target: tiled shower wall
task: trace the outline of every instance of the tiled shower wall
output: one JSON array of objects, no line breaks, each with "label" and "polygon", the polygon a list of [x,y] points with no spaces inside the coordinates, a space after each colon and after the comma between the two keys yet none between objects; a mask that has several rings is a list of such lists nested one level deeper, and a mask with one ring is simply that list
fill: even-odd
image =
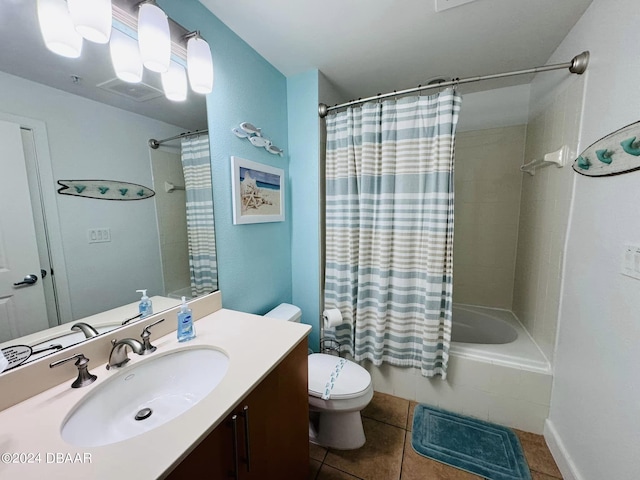
[{"label": "tiled shower wall", "polygon": [[506,127],[457,133],[456,137],[455,154],[455,193],[454,278],[454,302],[484,306],[511,309],[514,280],[522,174],[519,168],[523,162],[526,128],[525,124]]},{"label": "tiled shower wall", "polygon": [[564,88],[549,95],[544,108],[538,108],[527,128],[525,155],[525,162],[537,159],[566,145],[570,151],[567,164],[562,169],[553,165],[537,170],[533,176],[524,173],[522,180],[522,191],[513,300],[513,311],[527,329],[550,362],[552,362],[555,345],[560,294],[563,256],[574,177],[571,165],[576,157],[579,137],[584,78],[576,76],[571,82],[562,84]]}]

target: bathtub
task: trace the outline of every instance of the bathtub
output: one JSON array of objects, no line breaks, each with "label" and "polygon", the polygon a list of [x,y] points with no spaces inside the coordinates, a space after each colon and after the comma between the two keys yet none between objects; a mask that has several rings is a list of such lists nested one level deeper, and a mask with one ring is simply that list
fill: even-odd
[{"label": "bathtub", "polygon": [[540,349],[512,312],[507,310],[459,304],[454,304],[452,311],[452,339],[450,354],[492,363],[509,367],[515,367],[541,373],[550,373],[550,365]]},{"label": "bathtub", "polygon": [[452,309],[452,328],[451,341],[461,343],[488,344],[504,344],[513,342],[517,339],[518,335],[516,328],[510,323],[497,317],[490,312],[483,312],[461,306],[455,305]]},{"label": "bathtub", "polygon": [[367,360],[361,364],[371,373],[374,390],[507,426],[539,434],[543,433],[544,424],[549,412],[552,379],[551,366],[531,337],[511,311],[467,305],[455,304],[453,308],[452,325],[452,341],[449,353],[447,378],[444,382],[440,377],[428,378],[422,376],[419,369],[399,367],[386,364],[377,367]]}]

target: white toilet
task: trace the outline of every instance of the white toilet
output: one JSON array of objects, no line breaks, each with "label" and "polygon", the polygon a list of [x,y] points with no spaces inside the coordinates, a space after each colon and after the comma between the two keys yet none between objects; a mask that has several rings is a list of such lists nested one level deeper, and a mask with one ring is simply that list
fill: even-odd
[{"label": "white toilet", "polygon": [[[365,369],[353,362],[334,355],[314,353],[308,356],[308,379],[310,414],[309,433],[311,442],[327,447],[346,450],[360,448],[366,441],[361,420],[360,411],[368,405],[374,395],[370,375]],[[290,321],[300,322],[301,310],[293,305],[282,303],[264,316]],[[323,399],[325,393],[329,390],[329,399]],[[332,388],[330,381],[333,373],[334,379]]]}]

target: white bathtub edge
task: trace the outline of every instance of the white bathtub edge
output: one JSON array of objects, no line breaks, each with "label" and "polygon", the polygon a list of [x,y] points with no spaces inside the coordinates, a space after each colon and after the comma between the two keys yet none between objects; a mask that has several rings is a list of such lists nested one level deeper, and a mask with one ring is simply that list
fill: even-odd
[{"label": "white bathtub edge", "polygon": [[460,357],[491,364],[512,368],[529,371],[542,374],[551,375],[552,371],[549,364],[534,364],[531,362],[520,362],[512,360],[503,360],[495,357],[495,356],[472,353],[464,350],[464,347],[459,347],[454,344],[457,342],[453,342],[448,354]]},{"label": "white bathtub edge", "polygon": [[544,425],[543,435],[551,453],[564,479],[565,480],[585,480],[579,473],[551,420],[547,418]]}]

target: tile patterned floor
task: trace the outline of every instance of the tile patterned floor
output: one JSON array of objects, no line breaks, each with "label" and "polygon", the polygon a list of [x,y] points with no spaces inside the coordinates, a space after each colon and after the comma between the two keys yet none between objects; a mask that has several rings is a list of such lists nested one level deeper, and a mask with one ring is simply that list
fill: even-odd
[{"label": "tile patterned floor", "polygon": [[[411,425],[415,402],[376,392],[371,403],[362,413],[363,421],[367,442],[361,449],[350,451],[330,450],[310,443],[310,459],[309,480],[478,480],[483,478],[427,458],[415,453],[411,445]],[[558,480],[562,477],[542,436],[515,430],[519,438],[532,474],[532,480]]]}]

